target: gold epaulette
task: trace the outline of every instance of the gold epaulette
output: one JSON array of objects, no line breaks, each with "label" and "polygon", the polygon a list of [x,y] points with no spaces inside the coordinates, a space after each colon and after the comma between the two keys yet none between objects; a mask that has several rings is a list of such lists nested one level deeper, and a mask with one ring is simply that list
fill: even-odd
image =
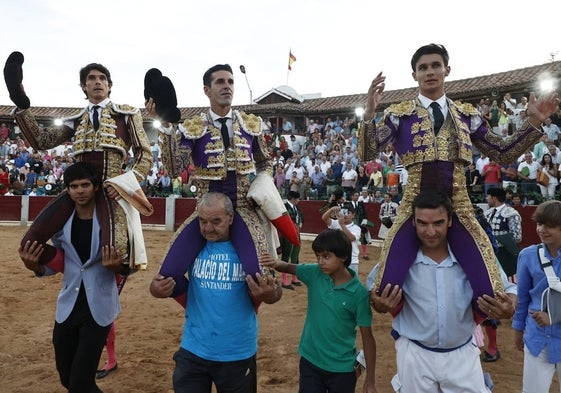
[{"label": "gold epaulette", "polygon": [[416,100],[406,100],[408,101],[403,101],[399,103],[390,105],[385,112],[398,117],[405,116],[409,116],[415,111],[416,105]]},{"label": "gold epaulette", "polygon": [[136,114],[140,112],[139,109],[134,107],[127,104],[121,104],[111,103],[111,107],[115,112],[127,115],[132,115]]},{"label": "gold epaulette", "polygon": [[262,122],[261,118],[253,114],[247,114],[243,112],[239,112],[239,115],[243,123],[243,127],[246,132],[251,135],[255,136],[260,134],[262,130]]},{"label": "gold epaulette", "polygon": [[[184,136],[190,139],[195,139],[201,137],[208,128],[208,120],[205,125],[206,114],[201,114],[187,119],[183,122],[183,126],[185,130],[186,135]],[[203,120],[203,116],[205,117]]]},{"label": "gold epaulette", "polygon": [[459,101],[454,101],[450,103],[462,114],[466,116],[471,116],[480,114],[478,110],[472,104]]}]

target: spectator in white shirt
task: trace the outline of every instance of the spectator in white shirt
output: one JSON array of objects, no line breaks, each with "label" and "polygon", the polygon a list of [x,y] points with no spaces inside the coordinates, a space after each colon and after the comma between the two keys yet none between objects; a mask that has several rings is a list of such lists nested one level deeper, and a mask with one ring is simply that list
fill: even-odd
[{"label": "spectator in white shirt", "polygon": [[328,158],[324,155],[321,155],[321,162],[319,163],[321,171],[325,174],[327,174],[327,170],[331,167],[331,162],[326,159]]},{"label": "spectator in white shirt", "polygon": [[481,156],[477,159],[475,165],[476,165],[476,169],[480,172],[478,173],[482,173],[485,166],[489,164],[489,159],[485,154],[481,154]]},{"label": "spectator in white shirt", "polygon": [[560,164],[561,162],[561,154],[560,156],[561,151],[558,147],[553,144],[549,144],[548,147],[548,149],[552,159],[552,162],[555,164]]},{"label": "spectator in white shirt", "polygon": [[526,110],[528,104],[527,97],[523,96],[522,98],[521,96],[520,102],[516,105],[516,109],[518,110],[523,109],[521,110]]},{"label": "spectator in white shirt", "polygon": [[516,108],[516,103],[517,105],[516,99],[512,98],[510,93],[505,93],[503,100],[507,108],[511,109],[514,113],[514,111]]},{"label": "spectator in white shirt", "polygon": [[561,131],[557,125],[553,123],[552,122],[551,118],[547,118],[544,122],[544,124],[542,127],[548,138],[552,141],[555,146],[559,146],[559,136],[561,133]]}]

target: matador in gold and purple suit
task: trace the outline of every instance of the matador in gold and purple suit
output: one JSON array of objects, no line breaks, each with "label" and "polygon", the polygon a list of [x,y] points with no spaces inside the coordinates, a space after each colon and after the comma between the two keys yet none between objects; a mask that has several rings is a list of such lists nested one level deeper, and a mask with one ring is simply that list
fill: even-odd
[{"label": "matador in gold and purple suit", "polygon": [[[102,181],[114,178],[122,174],[122,166],[131,150],[134,163],[131,169],[139,183],[143,180],[152,165],[152,157],[147,137],[142,125],[142,117],[139,110],[127,105],[118,105],[106,99],[99,104],[101,112],[99,129],[95,131],[90,117],[90,105],[75,115],[64,119],[62,126],[40,127],[30,109],[14,110],[14,117],[26,140],[36,150],[44,150],[53,148],[73,139],[74,159],[78,162],[86,162],[94,168]],[[36,218],[23,238],[22,245],[28,240],[35,241],[44,244],[46,248],[41,257],[41,263],[47,263],[55,257],[57,249],[45,243],[62,228],[74,209],[74,204],[67,193],[64,191],[47,205]],[[100,187],[96,195],[96,213],[101,226],[101,244],[115,246],[124,258],[128,260],[130,249],[126,213],[117,202],[107,196],[104,187]],[[146,262],[136,260],[140,268],[145,268]]]},{"label": "matador in gold and purple suit", "polygon": [[[252,201],[252,191],[269,194],[266,198],[276,196],[280,204],[276,226],[282,232],[283,225],[297,240],[296,230],[272,181],[272,163],[262,130],[262,120],[254,115],[232,110],[228,116],[232,119],[233,129],[233,139],[226,150],[220,130],[214,124],[211,111],[186,119],[181,125],[160,129],[160,145],[163,164],[172,176],[177,176],[191,161],[194,165],[193,180],[192,184],[197,187],[197,198],[208,192],[219,192],[228,195],[232,201],[235,211],[231,231],[231,241],[242,263],[245,273],[253,275],[261,270],[259,263],[259,255],[276,252],[274,242],[267,233]],[[165,277],[173,277],[176,283],[172,296],[176,298],[186,292],[187,282],[184,276],[186,262],[193,263],[206,242],[200,231],[197,209],[174,234],[159,273]]]},{"label": "matador in gold and purple suit", "polygon": [[379,272],[374,285],[381,291],[388,283],[402,286],[420,246],[412,221],[412,201],[419,192],[426,189],[435,189],[443,192],[451,198],[455,215],[452,226],[448,232],[448,244],[465,272],[474,292],[472,304],[475,310],[486,316],[477,306],[476,299],[483,294],[494,296],[495,291],[503,291],[499,270],[492,247],[486,234],[476,220],[466,186],[464,170],[473,159],[472,144],[491,159],[501,163],[510,163],[538,141],[543,133],[527,122],[513,135],[506,139],[501,138],[489,129],[477,110],[472,105],[447,100],[449,110],[447,116],[436,136],[428,112],[418,98],[392,105],[386,110],[382,119],[377,125],[373,122],[362,122],[359,131],[359,149],[364,160],[373,160],[380,149],[389,143],[394,146],[408,172],[409,177],[396,220],[382,246]]}]

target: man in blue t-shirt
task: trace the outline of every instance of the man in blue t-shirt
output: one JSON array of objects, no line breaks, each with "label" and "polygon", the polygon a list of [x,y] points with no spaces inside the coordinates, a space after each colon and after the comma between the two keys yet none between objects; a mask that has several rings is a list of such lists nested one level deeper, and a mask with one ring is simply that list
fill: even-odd
[{"label": "man in blue t-shirt", "polygon": [[[234,210],[231,200],[224,194],[211,192],[203,195],[199,203],[198,216],[200,231],[206,241],[195,261],[185,261],[185,271],[188,275],[185,321],[180,347],[174,356],[176,364],[173,376],[174,393],[210,391],[213,382],[218,392],[256,392],[257,387],[256,366],[257,336],[257,307],[260,302],[271,304],[281,299],[282,288],[271,275],[257,273],[255,278],[246,274],[230,239],[230,227],[234,220]],[[157,274],[149,288],[154,297],[170,297],[176,284],[173,278]],[[275,260],[270,254],[261,256],[262,263]]]}]

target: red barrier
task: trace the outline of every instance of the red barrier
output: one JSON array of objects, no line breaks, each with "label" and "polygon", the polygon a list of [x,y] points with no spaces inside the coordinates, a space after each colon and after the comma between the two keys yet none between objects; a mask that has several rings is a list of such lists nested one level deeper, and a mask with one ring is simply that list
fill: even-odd
[{"label": "red barrier", "polygon": [[143,224],[158,225],[164,225],[165,223],[166,198],[148,198],[150,202],[154,208],[154,213],[150,216],[145,216],[141,215],[141,221]]},{"label": "red barrier", "polygon": [[175,208],[175,220],[174,229],[176,229],[184,222],[186,218],[188,218],[195,209],[196,205],[196,202],[194,198],[177,198]]},{"label": "red barrier", "polygon": [[[302,233],[319,233],[327,227],[321,219],[320,209],[326,203],[323,201],[300,201],[299,206],[303,212],[304,218]],[[522,248],[532,244],[540,243],[536,233],[535,224],[531,217],[535,210],[535,206],[526,206],[518,209],[522,217],[523,231],[523,239],[520,245]],[[21,196],[0,197],[0,221],[21,221]],[[175,198],[175,208],[174,227],[176,230],[195,209],[195,200],[191,198]],[[166,203],[166,198],[149,198],[154,208],[153,216],[141,216],[142,224],[159,225],[165,225]],[[42,209],[53,197],[46,196],[30,197],[28,221],[32,221]],[[376,225],[371,230],[372,237],[376,239],[380,223],[378,216],[380,205],[375,203],[368,203],[366,206],[368,219]]]},{"label": "red barrier", "polygon": [[22,196],[8,196],[6,197],[0,197],[0,220],[7,221],[21,221],[21,202]]}]

